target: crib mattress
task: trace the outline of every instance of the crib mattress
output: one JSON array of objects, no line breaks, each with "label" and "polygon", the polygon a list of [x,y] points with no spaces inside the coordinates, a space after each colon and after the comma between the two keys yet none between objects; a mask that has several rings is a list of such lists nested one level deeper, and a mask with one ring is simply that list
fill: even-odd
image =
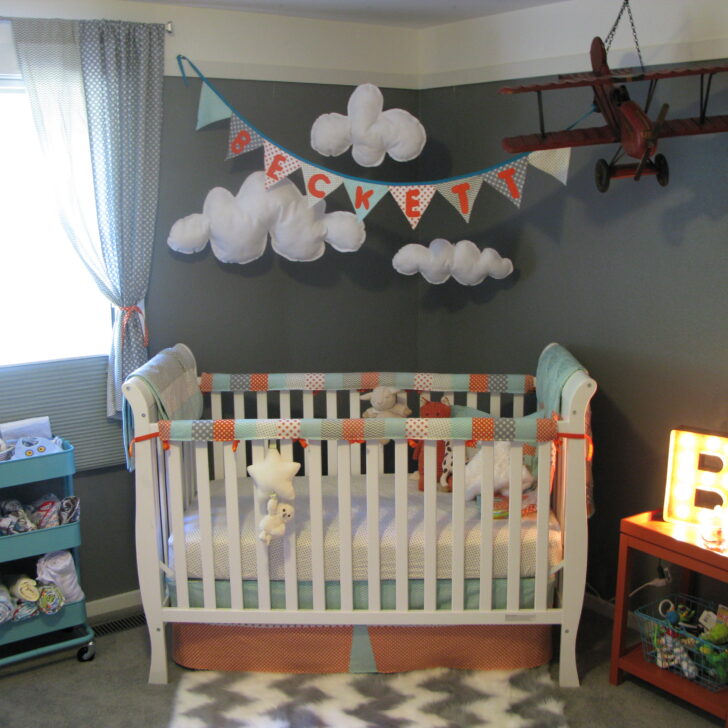
[{"label": "crib mattress", "polygon": [[[241,529],[239,542],[243,579],[256,579],[256,550],[258,525],[261,515],[255,512],[252,480],[244,477],[238,484]],[[339,537],[337,479],[334,475],[322,478],[324,543],[324,576],[327,581],[339,581]],[[379,521],[381,579],[395,579],[394,476],[379,475]],[[364,476],[351,476],[353,579],[367,580],[367,532],[366,485]],[[311,534],[308,498],[308,478],[298,477],[293,480],[296,492],[295,514],[287,529],[295,528],[296,540],[297,574],[299,580],[311,580]],[[424,579],[424,500],[415,480],[408,482],[408,578]],[[211,498],[214,574],[216,579],[229,579],[228,539],[223,481],[214,481],[211,485]],[[437,542],[437,578],[450,579],[452,548],[451,505],[452,493],[438,493],[436,498]],[[480,571],[480,507],[474,500],[465,503],[465,578],[478,578]],[[195,503],[185,514],[184,527],[188,578],[202,578],[201,537],[199,511]],[[521,535],[521,577],[532,577],[535,573],[537,531],[535,515],[522,518]],[[507,573],[508,547],[508,519],[493,521],[493,578],[504,578]],[[549,516],[548,543],[548,562],[552,567],[562,559],[562,541],[559,523],[551,512]],[[275,537],[268,548],[270,579],[284,579],[283,541]],[[174,538],[169,536],[169,564],[174,569]]]}]

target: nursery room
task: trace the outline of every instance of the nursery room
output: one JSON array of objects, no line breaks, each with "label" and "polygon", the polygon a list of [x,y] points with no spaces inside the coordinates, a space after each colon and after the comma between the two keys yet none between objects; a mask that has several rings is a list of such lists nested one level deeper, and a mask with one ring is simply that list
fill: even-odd
[{"label": "nursery room", "polygon": [[52,709],[55,724],[187,728],[226,726],[608,726],[619,725],[728,726],[728,290],[725,284],[728,231],[728,7],[723,0],[621,0],[295,1],[0,0],[0,112],[4,236],[0,294],[5,312],[0,350],[0,694],[14,699],[0,701],[0,726],[41,725]]}]

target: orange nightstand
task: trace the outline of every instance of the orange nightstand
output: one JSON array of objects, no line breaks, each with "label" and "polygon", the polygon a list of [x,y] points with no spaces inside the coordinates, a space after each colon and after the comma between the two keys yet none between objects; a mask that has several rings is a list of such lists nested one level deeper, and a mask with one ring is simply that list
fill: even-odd
[{"label": "orange nightstand", "polygon": [[652,511],[621,519],[616,597],[611,657],[610,684],[619,685],[628,673],[646,681],[725,720],[725,726],[728,728],[728,689],[713,692],[673,672],[659,668],[654,664],[644,660],[641,643],[627,650],[624,645],[628,608],[629,578],[633,552],[638,551],[654,556],[684,568],[688,576],[698,573],[723,582],[728,582],[728,556],[707,550],[701,544],[697,526],[664,522],[661,511]]}]

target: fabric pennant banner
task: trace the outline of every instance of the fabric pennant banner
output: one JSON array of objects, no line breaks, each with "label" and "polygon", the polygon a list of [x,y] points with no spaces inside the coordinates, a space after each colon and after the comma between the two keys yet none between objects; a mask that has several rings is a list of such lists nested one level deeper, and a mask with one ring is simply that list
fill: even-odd
[{"label": "fabric pennant banner", "polygon": [[233,115],[230,121],[230,125],[228,145],[227,160],[263,146],[264,140],[256,131],[237,116]]},{"label": "fabric pennant banner", "polygon": [[351,178],[344,178],[343,182],[346,190],[352,203],[356,217],[360,220],[363,220],[387,193],[389,189],[388,185],[375,184]]},{"label": "fabric pennant banner", "polygon": [[483,174],[483,179],[520,208],[522,198],[522,190],[525,182],[528,163],[526,157],[522,157],[512,162],[497,167]]},{"label": "fabric pennant banner", "polygon": [[286,152],[280,148],[267,141],[264,141],[264,156],[265,188],[268,189],[288,176],[301,167],[301,161]]},{"label": "fabric pennant banner", "polygon": [[469,222],[474,202],[483,182],[482,176],[475,176],[465,179],[451,180],[436,186],[438,192],[449,201],[468,223]]},{"label": "fabric pennant banner", "polygon": [[306,194],[309,206],[312,206],[329,195],[342,184],[343,178],[319,167],[303,162],[301,166],[304,178]]},{"label": "fabric pennant banner", "polygon": [[214,122],[231,117],[232,113],[231,109],[207,84],[203,83],[201,87],[200,96],[198,104],[198,113],[196,131]]},{"label": "fabric pennant banner", "polygon": [[562,148],[560,149],[535,151],[528,155],[528,161],[530,165],[554,177],[566,186],[567,182],[568,172],[570,162],[571,148]]},{"label": "fabric pennant banner", "polygon": [[397,202],[413,229],[415,229],[424,213],[429,205],[436,191],[435,185],[409,185],[405,186],[390,186],[389,191]]}]

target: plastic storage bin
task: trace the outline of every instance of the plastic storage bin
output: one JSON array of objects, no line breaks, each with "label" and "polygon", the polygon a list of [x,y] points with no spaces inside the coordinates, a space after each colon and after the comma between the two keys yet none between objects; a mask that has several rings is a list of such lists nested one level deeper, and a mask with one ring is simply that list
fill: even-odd
[{"label": "plastic storage bin", "polygon": [[[635,610],[640,626],[644,658],[659,667],[676,673],[712,691],[724,689],[728,684],[728,645],[718,645],[699,638],[702,631],[697,621],[704,610],[716,611],[717,604],[683,594],[673,594],[663,599],[657,600]],[[676,626],[671,625],[664,615],[667,599],[679,610],[683,610],[690,616]],[[691,630],[691,625],[697,626]]]}]

